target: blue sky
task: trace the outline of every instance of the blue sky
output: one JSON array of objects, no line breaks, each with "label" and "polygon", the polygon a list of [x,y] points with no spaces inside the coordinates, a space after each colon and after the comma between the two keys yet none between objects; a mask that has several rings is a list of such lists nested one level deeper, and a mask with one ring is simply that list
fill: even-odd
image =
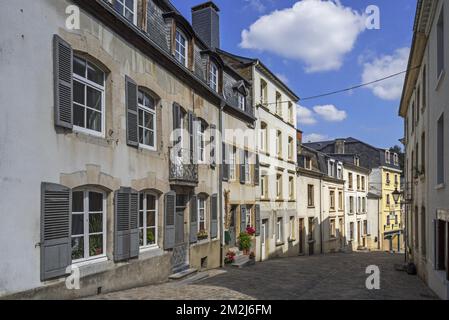
[{"label": "blue sky", "polygon": [[[214,0],[220,9],[221,27],[221,45],[222,49],[241,55],[260,58],[273,72],[286,80],[289,87],[301,97],[306,97],[337,90],[380,78],[406,69],[408,51],[411,44],[413,25],[416,4],[416,0],[348,0],[334,1],[330,4],[323,0]],[[402,82],[401,76],[373,88],[358,89],[351,92],[308,101],[300,101],[299,128],[304,131],[305,138],[311,140],[352,136],[377,146],[385,148],[399,144],[398,139],[403,137],[403,123],[397,115]],[[380,11],[380,30],[359,29],[360,23],[366,20],[362,15],[370,4],[377,6]],[[198,0],[172,0],[173,4],[190,20],[190,8],[202,1]],[[244,29],[246,34],[242,36]]]}]

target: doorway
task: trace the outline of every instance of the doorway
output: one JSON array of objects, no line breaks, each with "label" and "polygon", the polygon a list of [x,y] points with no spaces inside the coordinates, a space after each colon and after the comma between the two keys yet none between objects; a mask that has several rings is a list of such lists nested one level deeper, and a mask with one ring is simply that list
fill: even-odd
[{"label": "doorway", "polygon": [[314,255],[314,246],[315,242],[314,237],[315,225],[314,218],[309,218],[308,225],[309,223],[309,230],[308,239],[309,255]]},{"label": "doorway", "polygon": [[263,220],[261,227],[261,259],[262,261],[266,260],[266,246],[267,234],[267,230],[268,220]]},{"label": "doorway", "polygon": [[230,213],[230,223],[229,227],[230,241],[230,247],[235,247],[236,245],[236,212],[237,206],[232,206]]},{"label": "doorway", "polygon": [[299,255],[303,255],[304,253],[304,235],[305,237],[304,230],[305,227],[304,222],[304,218],[300,218],[299,221]]}]

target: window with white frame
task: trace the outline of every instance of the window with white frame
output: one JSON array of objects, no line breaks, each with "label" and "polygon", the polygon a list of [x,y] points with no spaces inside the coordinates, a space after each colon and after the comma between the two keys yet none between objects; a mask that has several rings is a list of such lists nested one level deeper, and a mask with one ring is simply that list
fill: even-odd
[{"label": "window with white frame", "polygon": [[296,232],[295,223],[295,217],[290,217],[289,226],[289,238],[290,240],[294,240],[295,238],[295,230]]},{"label": "window with white frame", "polygon": [[246,151],[244,153],[244,158],[245,176],[245,181],[246,183],[250,183],[251,181],[250,167],[249,162],[249,153],[250,152]]},{"label": "window with white frame", "polygon": [[336,198],[335,197],[335,190],[330,190],[329,197],[330,195],[330,211],[335,211],[336,206],[335,205]]},{"label": "window with white frame", "polygon": [[247,205],[245,212],[246,221],[247,227],[253,227],[252,215],[252,211],[250,207],[248,206]]},{"label": "window with white frame", "polygon": [[157,239],[158,235],[157,231],[158,215],[158,201],[156,196],[152,194],[148,193],[139,193],[139,239],[140,247],[143,248],[154,246],[157,244]]},{"label": "window with white frame", "polygon": [[72,235],[71,239],[72,251],[72,262],[78,262],[100,257],[105,257],[106,251],[106,196],[103,192],[92,189],[83,189],[72,192]]},{"label": "window with white frame", "polygon": [[331,161],[328,162],[328,175],[332,177],[334,177],[335,173],[335,162],[331,160]]},{"label": "window with white frame", "polygon": [[237,94],[238,96],[238,105],[239,109],[243,110],[244,112],[246,108],[246,98],[243,94],[239,93]]},{"label": "window with white frame", "polygon": [[294,111],[292,102],[289,102],[288,105],[288,112],[289,120],[291,124],[294,124],[295,120],[294,122]]},{"label": "window with white frame", "polygon": [[399,165],[399,159],[398,154],[394,153],[393,157],[394,161],[394,165],[397,166]]},{"label": "window with white frame", "polygon": [[83,58],[74,56],[73,61],[73,118],[75,129],[81,131],[91,134],[104,136],[105,128],[105,78],[105,73],[92,63]]},{"label": "window with white frame", "polygon": [[178,61],[183,65],[187,67],[188,63],[188,41],[186,37],[180,30],[176,30],[175,43],[175,57],[177,61]]},{"label": "window with white frame", "polygon": [[336,223],[335,219],[330,219],[330,223],[329,227],[330,227],[329,233],[330,231],[330,236],[331,238],[335,238],[336,236]]},{"label": "window with white frame", "polygon": [[202,120],[197,127],[198,127],[198,159],[199,163],[205,163],[206,159],[206,136],[205,138],[206,126],[205,124]]},{"label": "window with white frame", "polygon": [[266,105],[268,102],[268,86],[266,81],[262,79],[260,81],[260,100],[262,105]]},{"label": "window with white frame", "polygon": [[261,198],[263,199],[267,199],[268,197],[268,176],[262,174],[260,182],[261,194]]},{"label": "window with white frame", "polygon": [[199,231],[203,231],[207,230],[206,225],[206,199],[203,197],[199,197],[198,200],[198,229]]},{"label": "window with white frame", "polygon": [[209,83],[211,88],[216,92],[218,92],[218,79],[219,75],[218,68],[215,63],[211,62],[210,65],[210,70],[209,75],[210,79]]},{"label": "window with white frame", "polygon": [[289,198],[290,200],[294,200],[295,198],[295,194],[294,179],[293,177],[289,177]]},{"label": "window with white frame", "polygon": [[234,147],[232,147],[232,149],[230,153],[230,159],[229,170],[229,174],[230,180],[235,180],[236,178],[236,148]]},{"label": "window with white frame", "polygon": [[282,116],[282,96],[280,92],[276,92],[276,114],[280,116]]},{"label": "window with white frame", "polygon": [[276,196],[278,200],[282,199],[282,175],[280,174],[277,175],[276,186]]},{"label": "window with white frame", "polygon": [[339,203],[338,206],[339,210],[343,210],[343,191],[339,191],[338,194]]},{"label": "window with white frame", "polygon": [[276,153],[278,157],[282,158],[282,132],[278,130],[276,136]]},{"label": "window with white frame", "polygon": [[283,231],[282,233],[283,227],[283,220],[282,218],[278,218],[277,220],[276,227],[276,242],[278,243],[282,243],[283,241]]},{"label": "window with white frame", "polygon": [[312,159],[310,157],[306,156],[304,156],[304,168],[308,170],[312,170]]},{"label": "window with white frame", "polygon": [[263,122],[261,123],[260,138],[260,150],[265,151],[267,151],[267,140],[268,135],[267,130],[267,124]]},{"label": "window with white frame", "polygon": [[139,139],[139,143],[141,147],[147,148],[152,150],[156,150],[156,104],[154,98],[147,93],[139,89],[138,96],[138,114]]},{"label": "window with white frame", "polygon": [[289,160],[293,160],[294,156],[294,143],[293,138],[289,137],[288,142],[288,156]]},{"label": "window with white frame", "polygon": [[137,1],[135,0],[113,0],[114,9],[119,13],[121,14],[128,20],[134,24],[137,24]]},{"label": "window with white frame", "polygon": [[386,151],[385,154],[385,162],[388,164],[392,163],[391,162],[390,156],[390,152],[388,151]]}]

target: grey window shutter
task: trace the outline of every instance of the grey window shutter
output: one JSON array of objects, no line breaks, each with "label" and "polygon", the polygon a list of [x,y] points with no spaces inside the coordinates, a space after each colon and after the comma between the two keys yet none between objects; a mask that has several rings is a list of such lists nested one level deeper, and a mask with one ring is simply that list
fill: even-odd
[{"label": "grey window shutter", "polygon": [[188,121],[189,137],[189,141],[190,151],[189,149],[190,155],[190,161],[193,165],[193,163],[197,163],[196,150],[195,141],[196,143],[196,137],[197,131],[195,131],[196,127],[196,119],[195,115],[191,112],[189,110],[188,115]]},{"label": "grey window shutter", "polygon": [[180,129],[181,125],[181,108],[179,104],[175,103],[173,105],[173,130]]},{"label": "grey window shutter", "polygon": [[130,216],[130,258],[137,258],[139,255],[139,249],[140,245],[139,236],[139,214],[138,210],[139,202],[139,195],[136,191],[131,191],[130,198],[130,210],[129,214]]},{"label": "grey window shutter", "polygon": [[57,126],[69,129],[73,129],[73,51],[71,45],[55,34],[53,42],[54,58],[54,92],[55,124]]},{"label": "grey window shutter", "polygon": [[259,155],[257,154],[255,155],[256,159],[254,169],[254,183],[257,187],[260,183],[260,164]]},{"label": "grey window shutter", "polygon": [[240,152],[240,166],[239,164],[240,172],[240,182],[241,184],[245,184],[246,183],[245,170],[245,152],[246,151],[242,150]]},{"label": "grey window shutter", "polygon": [[191,197],[190,206],[190,243],[194,243],[198,241],[198,199],[196,195],[195,195]]},{"label": "grey window shutter", "polygon": [[261,222],[260,209],[260,205],[255,205],[255,222],[256,236],[259,236],[261,232]]},{"label": "grey window shutter", "polygon": [[211,167],[215,168],[216,166],[217,161],[216,154],[216,126],[212,124],[211,126],[210,124],[210,161]]},{"label": "grey window shutter", "polygon": [[131,188],[122,188],[115,192],[114,201],[115,222],[114,225],[114,261],[118,262],[119,261],[128,260],[130,257],[131,242],[130,233],[130,213],[131,201],[130,197],[131,193]]},{"label": "grey window shutter", "polygon": [[245,205],[241,205],[241,210],[240,231],[241,233],[246,231],[247,226],[246,215],[246,211],[247,209]]},{"label": "grey window shutter", "polygon": [[165,250],[169,249],[173,249],[175,245],[175,226],[176,204],[176,193],[170,190],[165,196],[165,206],[164,241],[164,248]]},{"label": "grey window shutter", "polygon": [[138,121],[138,106],[137,108],[138,100],[138,87],[136,83],[130,78],[126,76],[125,78],[126,88],[126,98],[127,130],[126,128],[127,134],[127,145],[134,147],[139,147]]},{"label": "grey window shutter", "polygon": [[210,235],[212,239],[218,237],[218,195],[214,193],[211,197],[211,226]]},{"label": "grey window shutter", "polygon": [[71,225],[72,195],[70,189],[60,185],[48,183],[42,183],[41,188],[41,281],[42,281],[66,275],[66,269],[71,263]]},{"label": "grey window shutter", "polygon": [[230,169],[228,161],[229,154],[228,145],[224,143],[222,143],[222,175],[223,181],[229,181]]}]

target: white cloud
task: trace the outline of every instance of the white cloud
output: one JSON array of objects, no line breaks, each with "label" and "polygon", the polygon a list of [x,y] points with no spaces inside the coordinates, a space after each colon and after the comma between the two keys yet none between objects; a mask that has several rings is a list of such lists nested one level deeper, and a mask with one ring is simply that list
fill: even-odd
[{"label": "white cloud", "polygon": [[303,0],[297,2],[290,8],[274,11],[260,18],[247,29],[242,31],[242,40],[240,45],[242,48],[253,49],[270,52],[285,58],[303,61],[305,63],[307,72],[338,70],[343,64],[344,56],[352,50],[359,35],[365,28],[365,16],[348,7],[344,7],[338,0],[331,1],[315,0]]},{"label": "white cloud", "polygon": [[344,120],[348,117],[346,111],[340,110],[339,110],[333,105],[323,105],[321,106],[315,106],[313,109],[315,112],[317,114],[326,121],[333,122],[339,122]]},{"label": "white cloud", "polygon": [[[363,66],[364,70],[362,76],[363,83],[368,83],[406,70],[408,65],[408,61],[410,50],[409,48],[397,49],[392,55],[384,55],[375,58],[369,62],[365,62]],[[368,86],[372,91],[374,95],[384,100],[395,100],[400,99],[402,93],[405,74],[403,74],[396,77]]]},{"label": "white cloud", "polygon": [[303,136],[303,142],[306,143],[316,142],[320,141],[324,141],[329,139],[329,136],[321,134],[313,133],[309,134],[307,134]]},{"label": "white cloud", "polygon": [[312,125],[316,123],[317,122],[312,111],[309,109],[305,107],[298,105],[297,108],[297,118],[298,126],[305,125]]}]

